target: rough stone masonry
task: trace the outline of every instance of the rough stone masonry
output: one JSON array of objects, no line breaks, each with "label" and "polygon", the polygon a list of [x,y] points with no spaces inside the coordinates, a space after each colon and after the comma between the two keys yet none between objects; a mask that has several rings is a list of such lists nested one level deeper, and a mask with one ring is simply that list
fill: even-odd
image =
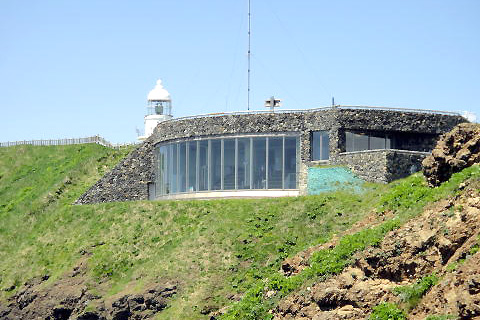
[{"label": "rough stone masonry", "polygon": [[[408,175],[414,166],[420,168],[421,161],[434,146],[439,135],[449,131],[458,124],[467,121],[459,115],[409,111],[332,107],[327,108],[287,112],[216,115],[193,117],[182,119],[174,119],[160,123],[151,136],[132,152],[77,200],[75,204],[84,204],[117,201],[148,200],[149,196],[149,186],[154,180],[154,157],[155,144],[201,137],[230,136],[241,134],[298,132],[300,139],[299,187],[301,194],[306,194],[306,171],[309,166],[316,164],[311,157],[311,135],[313,131],[329,131],[330,145],[330,158],[327,165],[345,165],[361,178],[369,181],[386,182]],[[351,153],[345,152],[345,131],[387,132],[402,135],[402,150],[371,150],[367,152]],[[417,153],[407,151],[425,151]]]}]

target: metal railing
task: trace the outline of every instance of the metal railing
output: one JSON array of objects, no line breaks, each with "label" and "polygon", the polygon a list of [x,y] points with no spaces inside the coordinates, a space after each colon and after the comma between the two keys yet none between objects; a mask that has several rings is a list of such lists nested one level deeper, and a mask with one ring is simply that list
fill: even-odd
[{"label": "metal railing", "polygon": [[[421,109],[398,108],[394,107],[368,106],[351,106],[337,105],[335,106],[321,107],[317,108],[307,109],[277,109],[272,113],[302,113],[322,111],[339,109],[364,110],[394,111],[402,112],[415,113],[436,114],[454,116],[461,116],[461,114],[457,112],[453,112],[437,110]],[[224,116],[258,114],[267,114],[273,112],[269,110],[253,110],[251,111],[238,111],[228,112],[212,113],[188,116],[181,117],[170,119],[164,122],[174,122],[184,120],[200,118],[217,117]]]},{"label": "metal railing", "polygon": [[440,110],[420,109],[401,108],[395,107],[370,106],[343,106],[339,105],[339,106],[330,107],[330,108],[349,109],[356,109],[371,110],[394,111],[404,112],[417,113],[425,113],[445,115],[456,116],[461,116],[461,114],[457,112],[445,111]]},{"label": "metal railing", "polygon": [[115,148],[119,148],[125,146],[137,144],[135,143],[113,144],[108,141],[102,137],[98,135],[92,137],[78,138],[57,139],[37,140],[28,140],[18,141],[4,142],[0,142],[0,147],[8,147],[22,145],[45,146],[73,145],[78,144],[90,144],[88,143],[98,144],[106,147]]},{"label": "metal railing", "polygon": [[359,154],[373,153],[390,152],[395,152],[397,153],[408,154],[423,155],[427,156],[431,154],[431,152],[419,151],[409,150],[397,149],[388,148],[384,149],[373,149],[354,151],[341,152],[337,155],[341,156],[345,156]]}]

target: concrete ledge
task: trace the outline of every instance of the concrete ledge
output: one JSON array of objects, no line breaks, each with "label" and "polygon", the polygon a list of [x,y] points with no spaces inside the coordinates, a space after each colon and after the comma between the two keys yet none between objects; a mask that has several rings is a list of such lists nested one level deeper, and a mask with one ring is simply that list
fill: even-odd
[{"label": "concrete ledge", "polygon": [[427,156],[431,154],[431,152],[415,151],[406,150],[394,149],[375,149],[371,150],[353,151],[347,152],[343,152],[339,153],[339,156],[345,155],[364,154],[368,153],[385,152],[394,152],[404,154],[410,154],[423,155]]},{"label": "concrete ledge", "polygon": [[205,191],[201,192],[191,193],[174,194],[157,198],[154,200],[170,200],[203,199],[226,198],[263,198],[276,197],[299,196],[299,190],[229,190],[227,191]]}]

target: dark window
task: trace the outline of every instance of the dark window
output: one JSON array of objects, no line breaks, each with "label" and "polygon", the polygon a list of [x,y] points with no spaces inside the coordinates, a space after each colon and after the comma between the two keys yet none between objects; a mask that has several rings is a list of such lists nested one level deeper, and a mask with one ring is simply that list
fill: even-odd
[{"label": "dark window", "polygon": [[283,171],[283,137],[269,137],[268,140],[268,181],[267,189],[282,189],[283,185],[283,177],[282,179]]},{"label": "dark window", "polygon": [[211,190],[221,190],[221,178],[222,180],[221,173],[221,139],[211,139],[211,154],[210,158],[211,164]]},{"label": "dark window", "polygon": [[230,190],[235,189],[235,139],[224,139],[224,165],[223,169],[224,179],[224,190]]},{"label": "dark window", "polygon": [[285,146],[284,155],[284,189],[295,189],[297,185],[296,180],[297,182],[297,162],[298,158],[297,158],[299,147],[299,139],[296,137],[285,137],[285,141],[284,148]]},{"label": "dark window", "polygon": [[237,163],[238,161],[237,168],[237,185],[238,189],[250,189],[250,164],[251,160],[250,149],[250,138],[239,138],[238,140]]},{"label": "dark window", "polygon": [[391,142],[390,137],[384,134],[380,133],[358,133],[346,131],[345,135],[346,145],[346,152],[360,151],[367,150],[387,149],[391,147]]},{"label": "dark window", "polygon": [[198,145],[199,147],[198,151],[199,155],[198,154],[199,160],[199,169],[198,176],[199,182],[198,180],[199,189],[200,191],[204,190],[208,190],[208,140],[202,140],[201,142],[200,140]]},{"label": "dark window", "polygon": [[266,189],[266,138],[253,138],[253,148],[252,179],[253,189]]},{"label": "dark window", "polygon": [[179,192],[185,192],[187,191],[186,182],[186,162],[187,164],[186,157],[186,149],[187,143],[183,142],[178,145],[179,151],[179,165],[178,170],[179,182],[178,187],[179,185]]},{"label": "dark window", "polygon": [[329,158],[329,132],[327,131],[316,131],[312,132],[312,143],[311,147],[312,153],[312,160],[328,160]]}]

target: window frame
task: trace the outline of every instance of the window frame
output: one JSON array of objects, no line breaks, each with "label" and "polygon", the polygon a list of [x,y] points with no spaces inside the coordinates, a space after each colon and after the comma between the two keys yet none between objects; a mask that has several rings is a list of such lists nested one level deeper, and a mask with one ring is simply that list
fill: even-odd
[{"label": "window frame", "polygon": [[[173,149],[176,144],[177,157],[176,170],[178,180],[181,172],[185,172],[186,187],[183,191],[179,183],[175,189],[164,192],[166,186],[158,175],[168,175],[171,169],[165,163],[161,169],[161,162],[157,159],[155,168],[156,180],[156,198],[173,194],[183,194],[203,192],[222,191],[261,190],[295,190],[299,188],[299,176],[298,172],[300,167],[300,133],[287,133],[230,135],[205,137],[190,139],[180,139],[156,144],[156,159],[160,157],[160,150]],[[207,160],[207,167],[208,185],[206,190],[200,190],[199,174],[200,160],[200,146],[208,143]],[[234,184],[229,180],[229,188],[225,189],[225,154],[234,151],[233,155],[229,155],[233,165]],[[248,162],[243,169],[249,171],[242,174],[244,179],[248,175],[248,181],[239,182],[239,151],[240,141],[244,142],[248,138],[248,143],[243,145],[248,151],[242,149],[244,160]],[[191,165],[190,148],[195,145],[196,170],[195,175],[196,180],[194,190],[189,187],[192,183],[189,171]],[[269,166],[275,165],[276,178],[275,188],[269,188]],[[255,141],[264,144],[265,149],[259,159],[255,155]],[[260,184],[254,185],[257,180],[254,175],[259,170],[266,175]],[[213,175],[220,169],[220,184],[214,189]],[[181,168],[180,150],[184,145],[185,151],[185,168]],[[219,147],[220,159],[214,159],[219,155],[212,155],[214,142]],[[287,161],[286,140],[290,138],[288,156],[289,169],[286,168]],[[295,155],[292,151],[292,137],[295,141]],[[225,151],[226,140],[230,145],[230,149]],[[286,174],[287,169],[290,179],[287,183]],[[230,150],[233,144],[235,150]],[[214,168],[218,164],[221,168]],[[256,165],[257,159],[261,162]],[[274,155],[275,159],[269,159]],[[228,172],[232,174],[230,168]],[[242,188],[238,187],[242,184]]]}]

